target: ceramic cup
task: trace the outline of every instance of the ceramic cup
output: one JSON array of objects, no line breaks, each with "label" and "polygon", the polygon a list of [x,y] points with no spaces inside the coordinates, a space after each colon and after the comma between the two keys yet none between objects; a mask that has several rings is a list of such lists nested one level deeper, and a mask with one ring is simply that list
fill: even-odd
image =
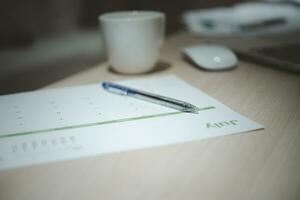
[{"label": "ceramic cup", "polygon": [[158,60],[160,52],[160,48],[164,39],[165,16],[163,13],[154,11],[120,11],[118,12],[112,12],[103,14],[99,16],[100,26],[101,32],[102,32],[108,56],[108,62],[113,69],[118,72],[131,74],[147,72],[153,69]]}]

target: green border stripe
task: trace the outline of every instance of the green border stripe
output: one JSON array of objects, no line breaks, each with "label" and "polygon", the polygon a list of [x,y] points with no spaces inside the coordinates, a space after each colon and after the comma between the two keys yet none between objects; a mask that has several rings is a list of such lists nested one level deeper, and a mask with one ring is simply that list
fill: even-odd
[{"label": "green border stripe", "polygon": [[[168,116],[185,113],[183,112],[170,112],[168,113],[162,113],[158,114],[141,116],[135,117],[126,118],[114,120],[106,121],[92,123],[82,124],[77,125],[60,127],[54,128],[44,129],[32,131],[20,132],[2,135],[0,135],[0,139],[3,138],[13,137],[27,135],[38,134],[48,132],[59,131],[63,130],[81,128],[86,127],[90,127],[100,125],[108,124],[125,122],[138,120],[145,119],[154,118],[159,117]],[[199,111],[202,111],[211,109],[215,109],[214,105],[210,107],[206,107],[202,108],[201,107]]]}]

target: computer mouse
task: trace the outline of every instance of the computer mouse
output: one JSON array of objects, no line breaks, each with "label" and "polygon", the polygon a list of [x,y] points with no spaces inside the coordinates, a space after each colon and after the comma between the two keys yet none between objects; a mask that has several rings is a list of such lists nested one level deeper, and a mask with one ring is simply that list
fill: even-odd
[{"label": "computer mouse", "polygon": [[208,70],[223,70],[230,69],[236,66],[238,61],[237,57],[233,51],[227,47],[220,45],[205,44],[201,45],[191,46],[184,48],[183,49],[183,53],[189,58],[199,67]]}]

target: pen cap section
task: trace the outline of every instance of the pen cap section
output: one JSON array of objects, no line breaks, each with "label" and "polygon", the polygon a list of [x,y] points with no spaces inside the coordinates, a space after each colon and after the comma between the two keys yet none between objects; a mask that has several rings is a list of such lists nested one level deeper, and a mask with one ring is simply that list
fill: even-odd
[{"label": "pen cap section", "polygon": [[111,83],[105,82],[104,83],[103,81],[102,86],[106,91],[116,94],[121,95],[128,95],[128,89],[124,87]]}]

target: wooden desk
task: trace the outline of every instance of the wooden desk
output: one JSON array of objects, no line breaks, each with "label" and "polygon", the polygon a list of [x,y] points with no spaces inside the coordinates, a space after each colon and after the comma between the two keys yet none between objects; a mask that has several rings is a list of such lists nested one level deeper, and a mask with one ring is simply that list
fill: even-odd
[{"label": "wooden desk", "polygon": [[230,71],[214,73],[199,70],[182,60],[180,53],[180,47],[201,42],[205,39],[189,36],[184,33],[178,33],[168,39],[162,53],[161,60],[172,65],[166,69],[145,75],[127,76],[116,74],[109,72],[106,63],[53,84],[49,87],[69,86],[99,82],[105,80],[109,81],[139,77],[153,76],[161,74],[175,74],[244,115],[266,126],[266,130],[246,134],[229,136],[191,142],[164,147],[126,152],[36,166],[32,167],[0,172],[0,200],[48,200],[84,199],[123,200],[127,199],[148,200],[184,199],[193,200],[240,199],[300,200],[300,80],[298,76],[240,61],[238,68]]}]

